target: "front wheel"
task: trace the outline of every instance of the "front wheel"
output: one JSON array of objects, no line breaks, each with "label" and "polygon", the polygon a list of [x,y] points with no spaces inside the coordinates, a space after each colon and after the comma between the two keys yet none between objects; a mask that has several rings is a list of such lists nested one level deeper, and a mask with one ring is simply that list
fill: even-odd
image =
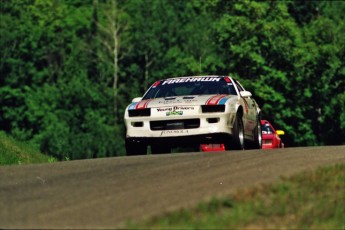
[{"label": "front wheel", "polygon": [[240,113],[237,113],[236,116],[233,129],[233,134],[231,142],[226,144],[226,149],[229,150],[243,150],[244,148],[244,129],[242,117]]},{"label": "front wheel", "polygon": [[256,128],[254,130],[254,139],[253,148],[256,149],[262,149],[262,136],[261,123],[260,118],[258,118]]}]

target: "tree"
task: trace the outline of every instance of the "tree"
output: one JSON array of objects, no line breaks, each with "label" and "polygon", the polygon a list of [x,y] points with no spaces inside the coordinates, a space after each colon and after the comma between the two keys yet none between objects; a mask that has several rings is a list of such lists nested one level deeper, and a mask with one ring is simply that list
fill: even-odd
[{"label": "tree", "polygon": [[251,90],[261,107],[263,118],[270,120],[275,126],[286,131],[284,138],[285,146],[331,144],[344,144],[345,128],[344,61],[344,17],[345,3],[340,1],[307,2],[297,1],[292,2],[232,1],[221,0],[205,1],[194,0],[188,1],[153,0],[137,1],[113,0],[109,1],[97,0],[56,1],[52,0],[12,0],[1,2],[0,19],[0,127],[17,138],[34,142],[45,152],[61,159],[67,158],[74,159],[120,155],[124,154],[124,132],[123,113],[132,98],[141,95],[155,80],[176,76],[212,74],[231,75],[241,80],[245,88]]},{"label": "tree", "polygon": [[[110,64],[112,68],[112,85],[114,102],[113,103],[113,107],[115,120],[115,124],[117,124],[119,115],[118,108],[118,97],[119,93],[118,87],[119,83],[120,67],[119,62],[127,53],[130,49],[130,45],[126,43],[126,33],[128,29],[128,16],[123,9],[119,7],[116,0],[113,0],[109,3],[105,3],[100,6],[104,12],[104,18],[97,24],[100,32],[99,36],[100,42],[106,50],[100,54],[102,60]],[[106,60],[106,59],[110,59],[110,62]]]}]

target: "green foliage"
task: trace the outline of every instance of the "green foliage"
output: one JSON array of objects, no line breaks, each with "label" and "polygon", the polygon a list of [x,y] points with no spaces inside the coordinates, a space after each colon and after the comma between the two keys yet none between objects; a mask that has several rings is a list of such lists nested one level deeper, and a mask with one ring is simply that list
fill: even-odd
[{"label": "green foliage", "polygon": [[67,82],[63,81],[52,87],[47,85],[29,94],[30,96],[26,98],[26,103],[30,105],[27,114],[30,120],[34,120],[34,124],[39,124],[37,135],[34,135],[33,141],[41,145],[41,150],[55,156],[60,159],[67,157],[71,159],[79,159],[122,155],[118,153],[122,145],[121,139],[115,142],[113,138],[122,134],[112,123],[111,117],[108,117],[107,111],[111,110],[111,94],[106,92],[102,93],[87,79],[78,78],[74,77]]},{"label": "green foliage", "polygon": [[[124,110],[133,97],[141,96],[149,85],[158,79],[175,76],[210,74],[231,75],[239,79],[254,95],[262,109],[262,117],[271,121],[277,128],[285,130],[284,143],[288,146],[305,145],[344,144],[345,129],[344,106],[345,72],[344,61],[345,47],[344,2],[226,1],[222,0],[202,1],[197,0],[187,1],[124,1],[120,0],[96,1],[13,0],[1,1],[0,16],[0,106],[0,128],[20,140],[31,141],[39,145],[41,150],[60,159],[68,158],[75,159],[124,155],[124,143],[125,130],[123,119]],[[115,46],[118,59],[114,60]],[[114,40],[115,31],[117,44]]]},{"label": "green foliage", "polygon": [[48,163],[46,162],[52,163],[56,161],[55,157],[48,156],[41,153],[40,152],[37,147],[31,144],[19,142],[5,134],[3,131],[0,131],[0,165],[24,164],[33,163]]},{"label": "green foliage", "polygon": [[[221,44],[224,57],[228,62],[229,69],[224,71],[238,75],[246,87],[253,92],[262,108],[262,117],[270,120],[278,127],[287,131],[287,135],[284,140],[287,145],[308,145],[345,143],[338,138],[344,137],[344,129],[339,129],[337,122],[325,121],[326,111],[332,110],[332,117],[338,117],[343,111],[339,113],[330,108],[330,100],[343,92],[344,76],[340,74],[344,66],[343,58],[344,52],[344,40],[340,38],[344,36],[344,23],[337,24],[335,19],[331,19],[329,15],[322,15],[314,18],[310,17],[304,21],[310,23],[306,26],[300,26],[294,22],[294,15],[290,15],[286,3],[282,2],[221,2],[224,12],[216,24],[216,29],[219,35],[218,39]],[[329,126],[332,126],[332,141],[325,134]]]},{"label": "green foliage", "polygon": [[281,181],[275,184],[269,185],[263,185],[238,191],[227,197],[214,199],[206,203],[201,203],[195,208],[189,210],[185,209],[166,214],[141,223],[129,223],[127,228],[136,229],[253,229],[312,229],[316,228],[325,229],[342,229],[345,227],[343,219],[345,214],[344,203],[344,196],[345,164],[337,164],[339,165],[324,167],[312,172],[310,171],[299,174],[290,178],[285,178]]}]

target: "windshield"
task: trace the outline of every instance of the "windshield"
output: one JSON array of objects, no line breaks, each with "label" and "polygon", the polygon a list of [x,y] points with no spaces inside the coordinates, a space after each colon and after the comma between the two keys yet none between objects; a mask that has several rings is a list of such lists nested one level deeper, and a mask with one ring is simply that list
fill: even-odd
[{"label": "windshield", "polygon": [[265,134],[273,134],[273,131],[269,124],[265,124],[263,125],[262,126],[262,133]]},{"label": "windshield", "polygon": [[190,78],[185,78],[171,79],[159,81],[153,84],[153,85],[144,96],[143,99],[148,99],[164,97],[182,96],[197,95],[223,94],[237,95],[237,94],[233,84],[229,78],[225,78],[213,77],[192,77]]}]

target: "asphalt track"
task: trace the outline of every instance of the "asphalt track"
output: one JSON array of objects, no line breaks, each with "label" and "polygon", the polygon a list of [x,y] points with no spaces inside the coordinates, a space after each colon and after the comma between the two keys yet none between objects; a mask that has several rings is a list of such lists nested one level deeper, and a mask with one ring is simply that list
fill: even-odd
[{"label": "asphalt track", "polygon": [[140,220],[180,208],[189,207],[216,196],[221,196],[235,191],[240,188],[250,187],[262,183],[269,183],[277,180],[282,176],[288,176],[304,170],[311,170],[317,167],[345,162],[345,146],[289,148],[274,150],[260,150],[202,153],[186,153],[109,158],[30,165],[6,166],[0,166],[0,229],[99,229],[122,228],[128,219]]}]

